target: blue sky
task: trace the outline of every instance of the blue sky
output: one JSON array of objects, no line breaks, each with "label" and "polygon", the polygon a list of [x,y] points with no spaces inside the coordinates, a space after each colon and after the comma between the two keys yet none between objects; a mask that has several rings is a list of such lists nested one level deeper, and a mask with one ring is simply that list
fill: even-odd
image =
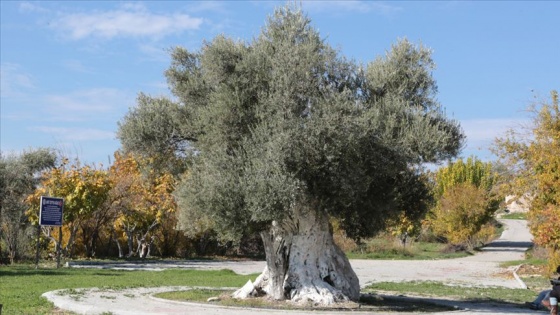
[{"label": "blue sky", "polygon": [[[70,157],[78,156],[85,163],[106,163],[120,145],[115,136],[118,122],[135,103],[136,95],[140,92],[156,95],[169,95],[163,73],[169,65],[168,49],[177,45],[196,51],[205,39],[209,40],[218,34],[248,41],[257,36],[268,15],[285,2],[232,1],[212,2],[151,1],[133,2],[103,1],[1,1],[0,35],[1,89],[0,149],[4,154],[41,146],[54,147]],[[560,89],[560,1],[454,1],[379,2],[367,1],[302,1],[302,6],[324,38],[346,56],[365,63],[384,53],[400,37],[433,48],[433,57],[438,66],[434,74],[439,86],[438,100],[445,108],[448,115],[460,121],[469,141],[461,156],[475,155],[485,160],[494,159],[487,149],[493,140],[507,129],[525,123],[528,117],[524,109],[537,99],[547,99],[551,89]]]}]

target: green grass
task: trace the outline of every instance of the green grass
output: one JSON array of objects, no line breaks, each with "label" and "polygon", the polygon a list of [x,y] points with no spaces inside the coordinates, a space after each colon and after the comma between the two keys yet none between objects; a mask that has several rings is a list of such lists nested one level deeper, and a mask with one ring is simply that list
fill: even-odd
[{"label": "green grass", "polygon": [[368,259],[391,260],[424,260],[445,259],[465,257],[472,254],[466,251],[445,253],[446,244],[426,242],[415,242],[404,247],[388,241],[385,239],[378,238],[380,239],[370,239],[366,245],[367,249],[363,252],[358,250],[346,253],[349,259]]},{"label": "green grass", "polygon": [[179,286],[241,287],[250,277],[255,279],[256,275],[239,275],[230,270],[212,271],[206,271],[171,269],[160,271],[133,271],[111,270],[79,268],[43,269],[36,270],[33,265],[18,265],[14,266],[0,266],[0,302],[3,306],[3,314],[53,314],[53,305],[40,295],[51,290],[97,287],[111,289],[117,289],[139,287]]},{"label": "green grass", "polygon": [[154,295],[155,296],[164,299],[184,301],[205,302],[212,297],[218,297],[223,294],[232,294],[233,291],[206,289],[201,289],[198,288],[184,291],[175,291],[159,293]]},{"label": "green grass", "polygon": [[502,267],[506,267],[517,266],[522,264],[540,266],[544,266],[548,264],[547,260],[542,258],[527,258],[529,259],[521,260],[517,260],[504,262],[499,265]]},{"label": "green grass", "polygon": [[[162,271],[132,271],[79,268],[43,268],[36,270],[34,265],[17,265],[13,266],[0,266],[0,304],[3,304],[3,314],[68,314],[55,311],[51,303],[40,297],[44,292],[61,289],[65,289],[68,294],[79,298],[83,293],[75,289],[97,287],[103,289],[118,289],[138,287],[176,286],[229,287],[241,287],[249,278],[253,279],[258,275],[238,275],[229,270],[213,271],[205,271],[178,269],[170,269]],[[513,303],[520,303],[533,300],[536,295],[540,290],[549,286],[547,277],[528,277],[523,279],[531,290],[499,288],[470,288],[447,286],[443,283],[427,282],[391,283],[387,282],[374,284],[365,289],[362,293],[388,292],[396,296],[400,294],[436,297],[445,297],[464,300],[479,301],[493,301]],[[219,296],[220,292],[212,290],[193,290],[186,299],[181,292],[176,299],[203,301],[212,296]],[[245,302],[232,302],[226,300],[224,305],[259,307],[269,307],[261,300],[256,300]],[[531,261],[515,261],[514,265],[531,263]],[[381,305],[390,305],[391,301],[385,299]],[[535,260],[534,264],[543,264],[541,260]],[[420,312],[424,309],[429,309],[429,306],[422,306]],[[371,306],[379,310],[382,306]],[[395,301],[395,308],[401,302]]]},{"label": "green grass", "polygon": [[439,297],[445,297],[459,300],[470,301],[487,301],[517,303],[523,303],[534,299],[538,291],[523,289],[515,289],[492,287],[470,287],[450,286],[440,282],[418,281],[395,283],[391,282],[381,282],[370,285],[364,289],[364,292],[376,292],[380,291],[387,292],[403,293],[404,292],[408,295]]},{"label": "green grass", "polygon": [[229,297],[234,291],[203,289],[196,288],[191,290],[166,292],[156,294],[155,296],[159,298],[180,301],[201,302],[205,302],[212,297],[219,297],[220,301],[216,303],[225,306],[249,307],[254,308],[264,308],[268,306],[272,308],[275,306],[269,304],[263,299],[256,299],[236,300]]},{"label": "green grass", "polygon": [[[400,312],[404,311],[419,312],[435,312],[444,311],[443,306],[437,306],[427,300],[409,298],[414,296],[436,298],[440,297],[471,302],[484,302],[514,304],[523,307],[524,302],[533,300],[540,290],[547,287],[547,280],[543,277],[532,277],[523,279],[531,289],[516,289],[493,287],[476,287],[450,286],[440,282],[418,281],[397,283],[389,282],[383,282],[372,284],[362,290],[362,297],[360,301],[360,310]],[[212,297],[232,292],[200,289],[194,290],[160,293],[157,297],[181,301],[188,301],[203,302]],[[273,308],[292,309],[297,307],[293,305],[281,305],[268,302],[262,299],[251,299],[239,301],[225,297],[218,304],[229,306],[263,308],[261,307]],[[380,298],[379,294],[384,294],[384,298]],[[407,297],[400,297],[404,293]]]},{"label": "green grass", "polygon": [[527,213],[506,213],[508,214],[504,214],[499,218],[504,219],[509,219],[522,220],[526,220],[527,218]]}]

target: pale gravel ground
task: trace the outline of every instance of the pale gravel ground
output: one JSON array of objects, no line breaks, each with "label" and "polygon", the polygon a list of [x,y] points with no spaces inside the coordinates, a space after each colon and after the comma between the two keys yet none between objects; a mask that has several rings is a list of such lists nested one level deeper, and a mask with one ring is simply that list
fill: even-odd
[{"label": "pale gravel ground", "polygon": [[[513,277],[513,269],[507,270],[499,267],[499,262],[523,259],[523,254],[530,244],[531,236],[524,221],[516,220],[503,220],[508,228],[499,240],[486,247],[482,253],[464,258],[444,260],[422,261],[376,260],[351,260],[351,263],[363,287],[369,283],[386,281],[395,282],[416,280],[445,282],[452,285],[495,286],[511,288],[519,288],[523,285]],[[43,295],[61,309],[72,311],[81,314],[100,314],[107,311],[114,315],[141,314],[198,314],[202,315],[221,314],[235,315],[242,314],[290,314],[294,315],[307,314],[357,314],[353,312],[329,312],[256,310],[252,309],[228,308],[210,305],[169,301],[156,299],[152,295],[159,292],[188,289],[184,287],[164,287],[162,288],[142,288],[114,291],[110,290],[84,289],[83,294],[72,296],[61,294],[56,291],[48,292]],[[230,269],[240,274],[260,273],[264,268],[266,262],[258,261],[185,261],[142,264],[108,264],[70,265],[75,267],[162,270],[166,268],[211,269]],[[464,303],[452,301],[437,300],[442,303],[457,306],[465,310],[437,314],[535,314],[535,311],[501,305]]]}]

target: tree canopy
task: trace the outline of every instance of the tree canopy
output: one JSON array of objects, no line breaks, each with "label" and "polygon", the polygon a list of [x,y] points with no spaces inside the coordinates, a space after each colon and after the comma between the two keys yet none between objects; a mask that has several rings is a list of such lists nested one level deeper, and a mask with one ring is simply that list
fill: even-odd
[{"label": "tree canopy", "polygon": [[447,118],[436,98],[437,86],[432,74],[435,66],[429,49],[403,39],[394,44],[385,54],[364,65],[349,60],[328,45],[312,26],[310,19],[297,8],[286,6],[275,11],[257,37],[248,43],[220,35],[205,43],[198,52],[179,47],[173,48],[171,66],[165,73],[176,100],[140,95],[137,104],[120,123],[118,135],[125,149],[142,152],[170,152],[189,157],[190,173],[179,186],[180,219],[186,228],[194,219],[206,216],[215,222],[217,230],[226,238],[237,238],[249,227],[265,226],[274,221],[282,222],[294,215],[294,209],[303,204],[341,219],[341,224],[351,236],[358,238],[371,235],[383,228],[388,217],[396,217],[404,211],[419,213],[427,209],[410,196],[419,192],[414,188],[422,184],[416,168],[423,163],[441,161],[455,156],[462,147],[464,136],[458,122]]},{"label": "tree canopy", "polygon": [[497,194],[495,187],[498,180],[498,176],[490,162],[483,162],[471,156],[465,161],[460,159],[437,170],[434,175],[434,192],[436,203],[429,216],[427,222],[436,235],[444,238],[454,245],[465,245],[469,247],[474,247],[480,245],[478,241],[487,242],[485,236],[492,235],[494,228],[491,222],[503,196]]},{"label": "tree canopy", "polygon": [[[26,197],[33,192],[40,179],[41,171],[54,167],[56,163],[56,154],[53,150],[46,148],[37,149],[26,151],[18,155],[13,154],[5,155],[0,155],[0,244],[4,243],[7,245],[11,263],[21,255],[20,249],[24,245],[22,241],[24,232],[29,226],[25,213],[27,207],[25,203]],[[0,256],[2,251],[0,248]]]},{"label": "tree canopy", "polygon": [[531,201],[528,220],[536,244],[548,248],[550,252],[549,266],[552,272],[560,263],[560,223],[558,219],[560,215],[560,110],[558,92],[552,90],[550,101],[543,101],[535,105],[530,109],[532,122],[528,128],[521,130],[510,130],[506,136],[497,140],[494,148],[501,160],[513,173],[513,180],[504,183],[509,192],[513,192],[519,197],[528,196]]}]

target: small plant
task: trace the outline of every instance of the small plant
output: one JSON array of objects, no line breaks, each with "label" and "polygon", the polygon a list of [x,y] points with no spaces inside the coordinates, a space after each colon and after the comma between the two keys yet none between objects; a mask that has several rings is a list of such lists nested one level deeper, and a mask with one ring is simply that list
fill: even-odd
[{"label": "small plant", "polygon": [[209,298],[219,296],[225,296],[232,295],[233,291],[215,289],[206,289],[192,288],[194,289],[183,291],[179,291],[165,292],[154,295],[160,298],[172,300],[182,300],[200,302],[206,302]]},{"label": "small plant", "polygon": [[70,289],[66,289],[58,292],[57,295],[62,296],[68,296],[72,298],[73,300],[78,301],[86,294],[82,291],[84,290]]},{"label": "small plant", "polygon": [[106,299],[114,300],[117,298],[114,296],[108,296],[102,295],[99,297]]}]

